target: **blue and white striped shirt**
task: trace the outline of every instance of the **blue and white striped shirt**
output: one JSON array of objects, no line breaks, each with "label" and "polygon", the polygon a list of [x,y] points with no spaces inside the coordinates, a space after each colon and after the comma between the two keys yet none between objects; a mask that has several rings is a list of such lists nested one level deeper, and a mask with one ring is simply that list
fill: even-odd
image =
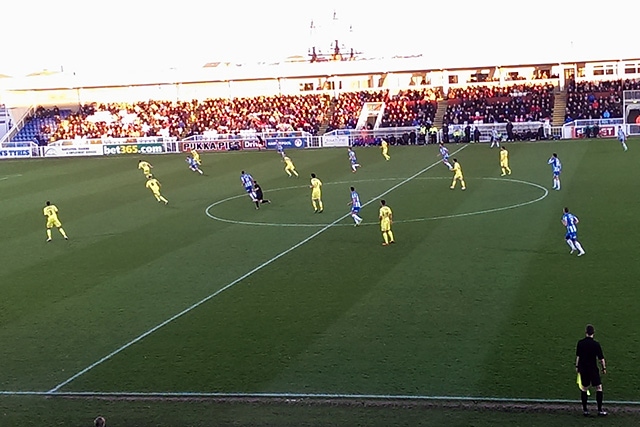
[{"label": "blue and white striped shirt", "polygon": [[242,183],[245,188],[245,189],[252,188],[253,186],[253,179],[251,175],[247,173],[243,174],[240,176]]},{"label": "blue and white striped shirt", "polygon": [[187,157],[186,161],[188,164],[190,168],[198,168],[198,165],[196,161],[191,157]]},{"label": "blue and white striped shirt", "polygon": [[356,160],[356,155],[354,151],[350,150],[349,151],[349,160],[353,163],[354,163],[358,160]]},{"label": "blue and white striped shirt", "polygon": [[548,165],[549,163],[552,167],[552,171],[555,173],[559,173],[562,169],[562,165],[558,157],[551,157],[548,161]]},{"label": "blue and white striped shirt", "polygon": [[619,141],[625,141],[626,139],[626,135],[622,127],[619,127],[618,132],[618,137]]},{"label": "blue and white striped shirt", "polygon": [[448,159],[449,155],[449,151],[446,147],[442,146],[439,149],[441,155],[443,159]]},{"label": "blue and white striped shirt", "polygon": [[577,232],[577,228],[578,218],[574,215],[571,213],[564,213],[562,217],[562,220],[563,224],[566,224],[567,233],[575,233]]},{"label": "blue and white striped shirt", "polygon": [[351,194],[351,203],[353,208],[361,208],[361,204],[360,200],[359,195],[356,191],[352,191]]}]

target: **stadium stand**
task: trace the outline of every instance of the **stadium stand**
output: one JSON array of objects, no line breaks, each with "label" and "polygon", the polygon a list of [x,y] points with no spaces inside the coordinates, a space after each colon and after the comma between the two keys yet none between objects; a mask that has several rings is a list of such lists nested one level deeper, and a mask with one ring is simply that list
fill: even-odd
[{"label": "stadium stand", "polygon": [[329,121],[328,131],[339,129],[355,129],[363,105],[367,102],[386,102],[388,99],[388,90],[372,91],[348,92],[339,94],[331,117]]},{"label": "stadium stand", "polygon": [[397,95],[388,100],[386,106],[381,125],[383,127],[392,127],[421,126],[433,123],[437,109],[437,101],[444,98],[444,96],[441,88],[424,88],[426,89],[400,91]]},{"label": "stadium stand", "polygon": [[516,122],[540,121],[551,117],[553,106],[553,96],[554,86],[550,84],[517,84],[509,87],[489,86],[478,86],[462,88],[451,88],[447,94],[448,104],[444,117],[444,123],[448,124],[477,123],[503,123],[507,121]]},{"label": "stadium stand", "polygon": [[[388,89],[340,93],[334,100],[329,94],[313,94],[224,99],[210,99],[203,101],[152,101],[135,103],[95,104],[84,105],[77,111],[38,108],[35,114],[13,140],[20,141],[35,141],[42,143],[61,139],[113,137],[161,136],[185,137],[208,132],[223,134],[237,133],[243,130],[270,131],[302,130],[316,135],[322,130],[355,129],[363,105],[367,102],[385,102],[385,111],[381,123],[382,127],[424,126],[433,123],[439,100],[446,99],[447,105],[443,120],[444,125],[488,123],[537,121],[551,118],[554,101],[554,86],[550,84],[517,83],[503,88],[493,84],[451,88],[445,96],[441,88],[427,88],[403,90],[391,95]],[[617,80],[613,81],[568,83],[565,119],[621,117],[620,102],[623,90],[640,88],[640,80]]]},{"label": "stadium stand", "polygon": [[24,127],[12,139],[17,142],[26,141],[31,141],[45,146],[51,139],[53,133],[67,117],[71,114],[71,110],[60,110],[57,106],[50,109],[46,109],[41,106],[36,109],[33,117],[25,123]]},{"label": "stadium stand", "polygon": [[580,119],[585,119],[618,118],[622,117],[622,108],[621,101],[624,90],[640,90],[640,80],[609,80],[607,81],[601,81],[579,82],[571,81],[567,86],[567,104],[565,114],[565,123]]},{"label": "stadium stand", "polygon": [[211,99],[200,102],[195,100],[187,102],[153,101],[135,103],[101,104],[96,103],[82,106],[77,113],[63,112],[59,115],[53,115],[54,122],[49,115],[44,120],[37,115],[28,123],[29,130],[24,131],[25,139],[30,139],[36,131],[44,125],[51,126],[50,140],[71,139],[78,137],[96,138],[107,137],[128,137],[151,136],[185,137],[209,131],[220,133],[233,133],[242,130],[273,131],[301,130],[316,134],[323,120],[331,98],[327,95],[314,94],[303,96],[288,96],[224,99]]}]

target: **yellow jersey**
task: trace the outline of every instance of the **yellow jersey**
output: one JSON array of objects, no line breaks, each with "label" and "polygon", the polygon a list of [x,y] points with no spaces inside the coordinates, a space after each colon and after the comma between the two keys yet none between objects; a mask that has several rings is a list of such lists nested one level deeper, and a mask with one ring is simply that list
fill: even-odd
[{"label": "yellow jersey", "polygon": [[148,188],[153,192],[159,192],[161,186],[158,180],[154,178],[152,178],[146,182],[146,188]]},{"label": "yellow jersey", "polygon": [[508,161],[508,151],[505,149],[500,151],[500,160],[501,162],[505,162]]},{"label": "yellow jersey", "polygon": [[58,210],[56,206],[54,205],[48,205],[50,206],[46,206],[43,210],[44,216],[46,216],[49,221],[57,221],[58,219],[57,214]]},{"label": "yellow jersey", "polygon": [[457,162],[455,162],[452,169],[455,175],[462,175],[462,170],[460,164]]},{"label": "yellow jersey", "polygon": [[382,150],[386,151],[388,148],[388,143],[384,140],[382,140],[381,144]]},{"label": "yellow jersey", "polygon": [[379,219],[382,221],[388,220],[392,219],[392,209],[387,206],[382,206],[379,210]]},{"label": "yellow jersey", "polygon": [[294,166],[292,160],[288,157],[285,156],[283,159],[285,163],[288,168],[294,168]]},{"label": "yellow jersey", "polygon": [[198,152],[194,149],[195,150],[191,150],[191,154],[193,159],[197,162],[201,161],[200,160],[200,157]]},{"label": "yellow jersey", "polygon": [[145,161],[141,161],[143,162],[139,162],[138,169],[144,170],[148,170],[152,167],[151,164]]},{"label": "yellow jersey", "polygon": [[311,181],[311,187],[313,190],[314,191],[318,191],[321,189],[322,183],[318,178],[312,178]]}]

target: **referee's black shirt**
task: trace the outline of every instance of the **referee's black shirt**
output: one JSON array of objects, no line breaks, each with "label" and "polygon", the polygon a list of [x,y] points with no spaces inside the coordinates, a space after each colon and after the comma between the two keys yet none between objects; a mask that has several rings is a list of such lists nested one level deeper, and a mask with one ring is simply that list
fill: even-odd
[{"label": "referee's black shirt", "polygon": [[604,359],[602,348],[598,342],[591,337],[586,337],[577,342],[576,356],[579,356],[578,363],[578,367],[579,371],[584,372],[598,370],[597,361]]}]

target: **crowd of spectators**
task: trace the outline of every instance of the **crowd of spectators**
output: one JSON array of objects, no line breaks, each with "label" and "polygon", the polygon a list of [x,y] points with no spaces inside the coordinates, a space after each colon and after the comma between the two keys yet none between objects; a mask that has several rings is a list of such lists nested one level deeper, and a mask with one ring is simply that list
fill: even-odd
[{"label": "crowd of spectators", "polygon": [[57,120],[57,128],[51,133],[51,140],[72,139],[77,137],[94,138],[109,137],[113,138],[154,136],[177,137],[182,138],[207,132],[223,134],[231,134],[244,130],[255,130],[260,132],[296,130],[317,133],[324,120],[330,100],[329,95],[312,94],[303,96],[280,96],[226,99],[210,99],[203,101],[153,101],[133,103],[87,104],[66,118]]},{"label": "crowd of spectators", "polygon": [[[368,102],[385,102],[385,107],[380,125],[382,127],[398,127],[419,126],[433,122],[437,107],[437,100],[442,99],[443,95],[441,88],[425,88],[419,89],[402,90],[392,96],[388,90],[353,92],[340,93],[336,101],[332,116],[327,130],[344,129],[356,129],[363,105]],[[364,128],[372,128],[371,123],[366,123]]]},{"label": "crowd of spectators", "polygon": [[550,84],[518,84],[506,87],[494,86],[477,86],[462,88],[453,88],[448,91],[448,106],[444,116],[444,124],[461,124],[465,122],[475,124],[492,123],[540,121],[551,118],[554,99],[553,95],[554,85]]},{"label": "crowd of spectators", "polygon": [[[247,129],[260,132],[277,131],[305,131],[315,135],[322,131],[338,129],[355,129],[364,104],[368,102],[385,102],[385,108],[380,125],[387,128],[404,127],[428,128],[434,121],[438,100],[447,99],[448,104],[443,123],[449,126],[469,124],[543,121],[552,117],[554,85],[550,84],[517,83],[503,88],[493,84],[468,86],[464,88],[451,88],[445,95],[440,88],[426,88],[403,90],[391,94],[388,89],[340,93],[335,99],[329,94],[312,94],[210,99],[202,101],[153,101],[133,103],[91,104],[81,106],[78,111],[67,116],[61,115],[57,107],[48,110],[40,107],[35,112],[36,117],[49,119],[40,131],[44,141],[64,139],[84,138],[161,136],[182,138],[205,133],[236,134]],[[614,81],[568,83],[566,120],[622,117],[621,98],[623,90],[640,89],[640,80],[616,80]],[[372,128],[372,122],[368,122],[365,127]]]},{"label": "crowd of spectators", "polygon": [[355,129],[361,111],[364,104],[368,102],[386,102],[388,99],[388,90],[379,90],[377,91],[371,91],[349,92],[340,93],[334,101],[333,113],[329,120],[327,131],[338,129]]},{"label": "crowd of spectators", "polygon": [[565,113],[565,123],[580,119],[599,119],[618,118],[622,117],[622,98],[624,90],[640,90],[640,79],[634,80],[615,80],[584,82],[580,82],[570,81],[567,86],[567,101]]},{"label": "crowd of spectators", "polygon": [[395,127],[424,126],[433,123],[437,108],[437,101],[444,98],[441,88],[426,88],[422,89],[414,89],[401,91],[393,97],[387,100],[381,124],[382,127]]}]

